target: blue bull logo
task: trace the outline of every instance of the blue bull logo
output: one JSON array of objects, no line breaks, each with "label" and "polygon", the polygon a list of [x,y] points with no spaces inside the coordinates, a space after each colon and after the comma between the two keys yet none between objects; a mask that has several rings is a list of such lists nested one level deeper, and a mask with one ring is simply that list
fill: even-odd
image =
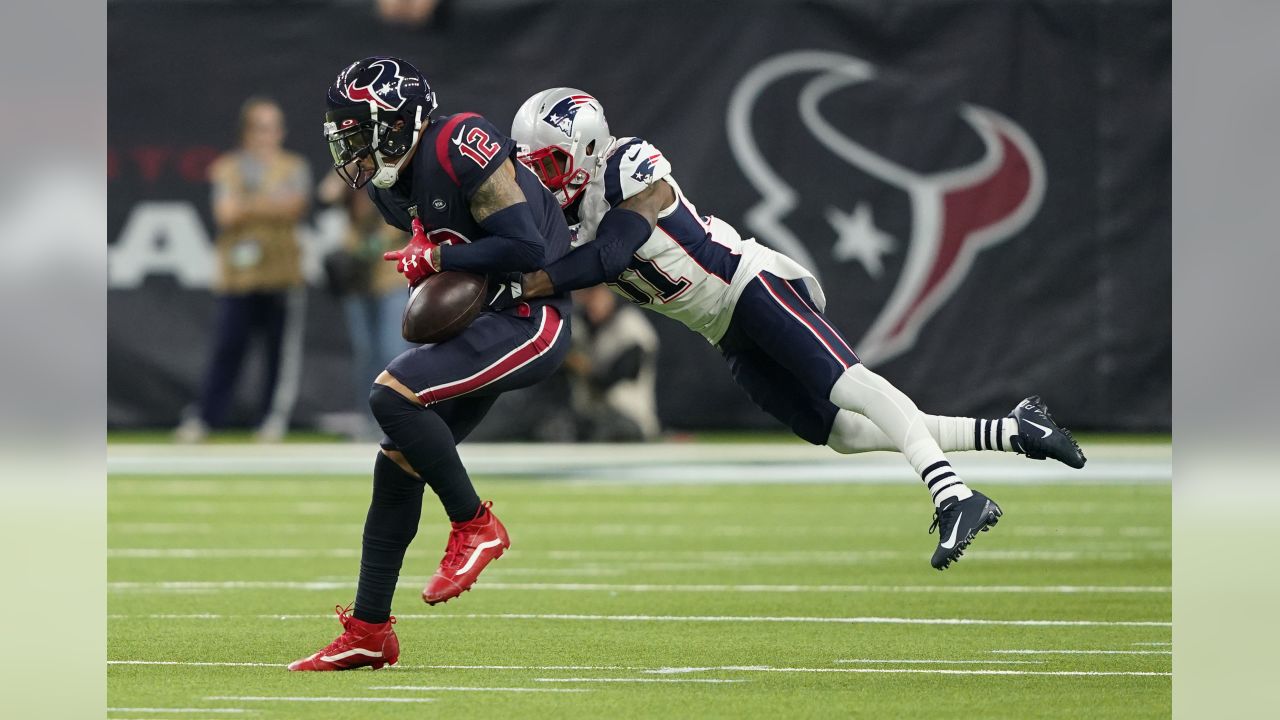
[{"label": "blue bull logo", "polygon": [[564,133],[566,137],[573,137],[573,125],[579,108],[593,101],[592,97],[588,95],[571,95],[557,102],[543,118],[543,121]]},{"label": "blue bull logo", "polygon": [[[819,268],[812,251],[828,255],[837,263],[861,262],[870,281],[858,284],[861,297],[881,309],[854,347],[865,362],[884,362],[911,350],[929,319],[953,296],[980,255],[1021,232],[1040,210],[1045,191],[1046,168],[1035,142],[1016,122],[990,108],[966,103],[940,102],[929,112],[959,116],[954,137],[938,136],[940,144],[971,136],[982,149],[980,158],[969,163],[922,170],[894,159],[856,138],[854,121],[867,125],[875,114],[822,113],[824,98],[871,83],[889,84],[871,63],[849,55],[819,50],[801,50],[770,57],[745,74],[730,97],[728,124],[729,146],[748,180],[759,192],[762,199],[745,213],[747,226],[762,240],[813,269]],[[806,132],[789,135],[785,146],[778,143],[776,131],[756,134],[753,111],[767,91],[774,106],[789,97],[773,87],[795,76],[808,78],[794,99],[797,117]],[[773,158],[789,156],[800,142],[820,150],[816,157],[828,170],[823,174],[785,176]],[[882,229],[887,212],[878,223],[873,217],[873,200],[899,194],[909,202],[909,213],[897,227],[897,237]],[[876,194],[859,196],[844,190],[865,176]],[[837,181],[830,173],[848,169],[850,179]],[[797,229],[807,229],[807,243]]]},{"label": "blue bull logo", "polygon": [[[408,85],[417,84],[412,78],[406,78],[401,74],[398,62],[390,58],[374,61],[356,78],[346,85],[345,94],[350,100],[371,102],[380,108],[391,110],[401,108],[405,103],[405,98],[401,90]],[[376,75],[371,74],[376,70]]]}]

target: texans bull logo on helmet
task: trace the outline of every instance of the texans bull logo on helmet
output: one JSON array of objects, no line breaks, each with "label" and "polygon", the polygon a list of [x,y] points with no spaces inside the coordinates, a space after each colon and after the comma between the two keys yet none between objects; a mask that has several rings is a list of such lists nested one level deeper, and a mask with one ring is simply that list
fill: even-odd
[{"label": "texans bull logo on helmet", "polygon": [[[883,362],[912,349],[923,326],[961,285],[980,252],[1009,239],[1027,225],[1041,207],[1045,185],[1045,166],[1033,141],[1015,122],[988,108],[944,99],[933,106],[882,101],[895,80],[919,97],[933,90],[899,74],[880,76],[872,64],[845,54],[823,51],[796,51],[769,58],[744,75],[731,96],[727,123],[733,155],[762,199],[745,213],[746,226],[761,240],[817,271],[824,263],[828,272],[823,285],[844,294],[842,306],[873,309],[877,312],[854,347],[866,362]],[[896,152],[917,147],[927,158],[909,164],[872,149],[872,139],[912,136],[912,143],[897,143]],[[792,130],[780,144],[776,128],[757,137],[752,122],[764,107],[778,107],[785,115],[773,121]],[[841,113],[860,92],[887,105],[889,111],[866,112],[863,106]],[[910,113],[924,114],[929,132],[910,134]]]},{"label": "texans bull logo on helmet", "polygon": [[377,107],[388,110],[397,110],[404,106],[408,98],[414,96],[413,91],[419,88],[420,83],[415,77],[406,77],[402,74],[398,61],[388,58],[372,62],[354,78],[345,77],[359,62],[355,63],[342,72],[338,82],[348,100],[373,102]]},{"label": "texans bull logo on helmet", "polygon": [[560,130],[567,137],[572,137],[574,120],[579,108],[595,101],[594,97],[584,94],[567,96],[555,104],[542,118],[544,122]]}]

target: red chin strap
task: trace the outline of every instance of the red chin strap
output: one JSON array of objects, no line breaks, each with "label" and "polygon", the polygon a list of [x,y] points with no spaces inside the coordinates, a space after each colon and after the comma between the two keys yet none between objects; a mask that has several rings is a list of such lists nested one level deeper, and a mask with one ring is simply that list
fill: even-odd
[{"label": "red chin strap", "polygon": [[520,155],[516,158],[532,171],[539,179],[557,198],[562,208],[567,207],[582,193],[590,176],[585,170],[574,168],[572,156],[555,146],[551,146]]}]

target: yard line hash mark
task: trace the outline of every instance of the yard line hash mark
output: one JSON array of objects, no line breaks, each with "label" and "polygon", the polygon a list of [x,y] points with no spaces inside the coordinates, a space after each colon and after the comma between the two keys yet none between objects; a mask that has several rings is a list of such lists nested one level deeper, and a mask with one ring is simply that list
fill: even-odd
[{"label": "yard line hash mark", "polygon": [[[1126,621],[1037,619],[921,618],[893,617],[762,616],[686,616],[488,613],[487,613],[465,614],[406,614],[397,616],[399,621],[469,619],[588,621],[611,622],[762,622],[785,623],[880,624],[935,625],[1039,626],[1048,627],[1172,627],[1172,621],[1140,620]],[[160,616],[160,619],[225,619],[249,617],[271,620],[301,620],[332,619],[329,614],[253,615],[216,615],[198,614],[191,616]],[[152,616],[110,615],[109,619],[127,619]]]},{"label": "yard line hash mark", "polygon": [[738,679],[696,678],[536,678],[535,682],[562,683],[593,682],[602,683],[685,683],[708,684],[723,684],[747,682],[746,680]]},{"label": "yard line hash mark", "polygon": [[203,699],[217,701],[279,702],[344,702],[361,703],[365,702],[374,703],[420,703],[435,702],[434,698],[396,698],[374,697],[328,697],[288,696],[210,696]]},{"label": "yard line hash mark", "polygon": [[864,664],[997,664],[1001,665],[1010,664],[1045,664],[1045,660],[965,660],[943,659],[836,659],[835,663]]},{"label": "yard line hash mark", "polygon": [[106,712],[159,713],[196,713],[229,714],[245,713],[250,711],[240,708],[152,708],[108,707]]},{"label": "yard line hash mark", "polygon": [[1002,654],[1020,654],[1029,655],[1068,654],[1091,655],[1171,655],[1173,651],[1165,650],[1121,650],[1099,649],[1004,649],[1002,650],[992,650],[991,653]]},{"label": "yard line hash mark", "polygon": [[542,693],[577,693],[592,692],[588,689],[574,688],[529,688],[507,687],[471,687],[449,686],[371,686],[368,690],[387,691],[434,691],[493,692],[519,692]]},{"label": "yard line hash mark", "polygon": [[[704,584],[534,583],[490,582],[484,585],[484,589],[504,591],[621,592],[651,593],[664,592],[716,593],[894,593],[1033,594],[1041,593],[1050,594],[1169,594],[1171,586],[1072,586],[999,585],[991,586],[898,585]],[[264,589],[326,591],[352,588],[356,585],[353,581],[317,580],[313,581],[116,581],[108,583],[109,589],[117,591],[242,590]],[[420,582],[403,581],[397,584],[402,587],[416,587]]]}]

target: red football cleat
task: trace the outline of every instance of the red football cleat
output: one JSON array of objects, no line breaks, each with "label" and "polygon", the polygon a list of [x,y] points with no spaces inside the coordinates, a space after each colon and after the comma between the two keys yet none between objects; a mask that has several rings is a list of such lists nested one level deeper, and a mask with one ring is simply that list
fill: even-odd
[{"label": "red football cleat", "polygon": [[369,666],[376,670],[386,665],[393,665],[398,661],[399,653],[398,639],[393,629],[395,618],[391,617],[388,622],[378,624],[366,623],[350,615],[350,607],[335,606],[335,610],[344,629],[342,634],[322,650],[312,655],[289,664],[288,669],[292,671],[331,671],[346,670]]},{"label": "red football cleat", "polygon": [[503,525],[491,511],[492,501],[485,501],[473,520],[460,523],[452,523],[452,529],[440,567],[428,582],[422,593],[423,601],[431,605],[449,600],[470,589],[483,569],[493,560],[501,556],[510,543],[508,535]]}]

